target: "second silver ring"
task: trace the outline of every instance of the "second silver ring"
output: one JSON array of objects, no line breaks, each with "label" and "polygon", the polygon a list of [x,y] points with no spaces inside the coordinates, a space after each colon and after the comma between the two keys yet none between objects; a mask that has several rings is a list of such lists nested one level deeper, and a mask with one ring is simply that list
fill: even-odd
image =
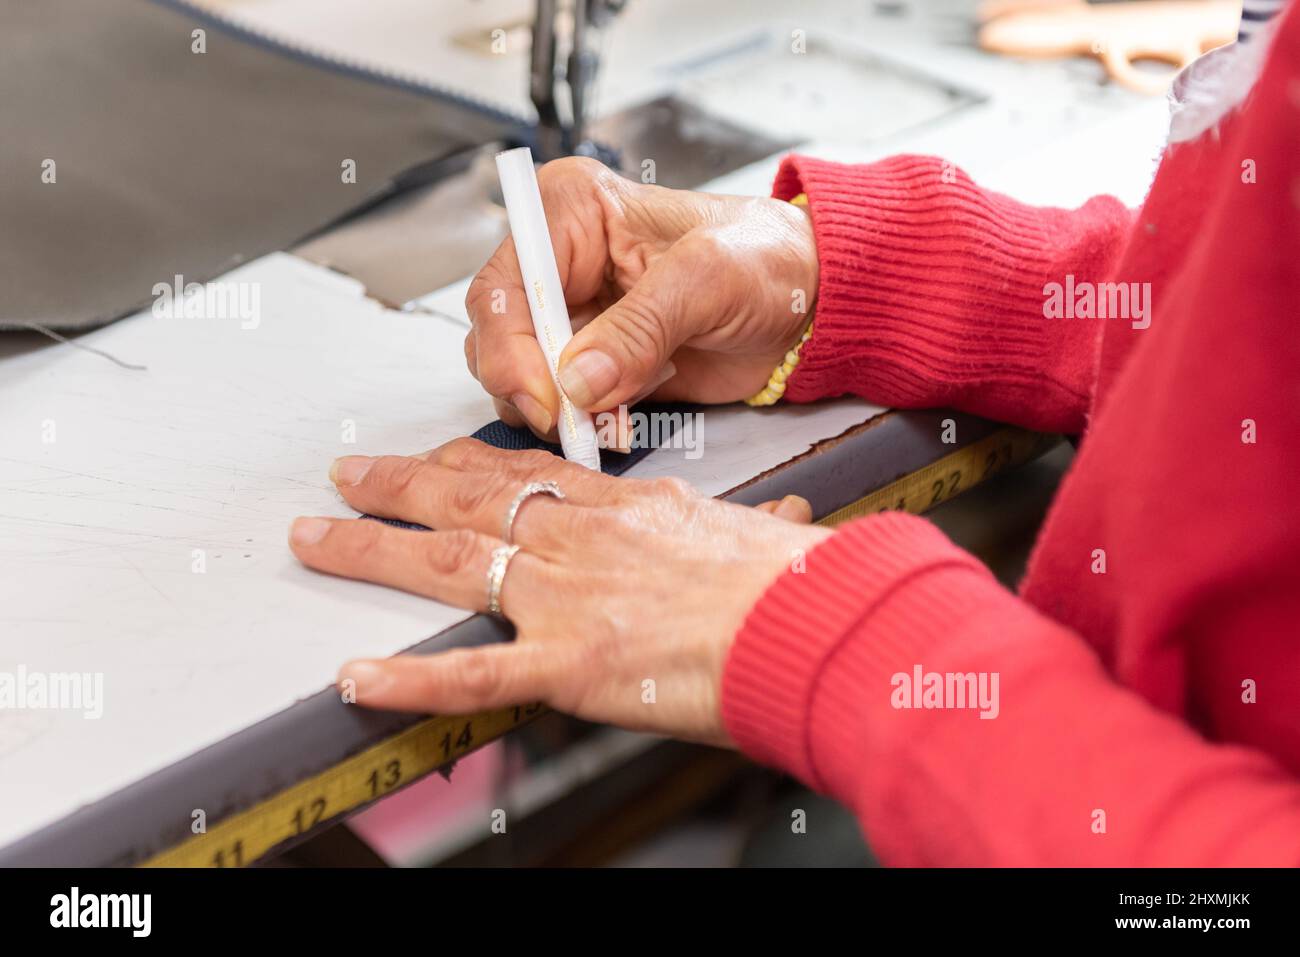
[{"label": "second silver ring", "polygon": [[519,511],[526,500],[532,496],[540,494],[547,495],[559,500],[565,500],[565,495],[555,481],[539,481],[529,483],[515,496],[507,510],[504,521],[501,539],[508,544],[513,544],[513,527]]}]

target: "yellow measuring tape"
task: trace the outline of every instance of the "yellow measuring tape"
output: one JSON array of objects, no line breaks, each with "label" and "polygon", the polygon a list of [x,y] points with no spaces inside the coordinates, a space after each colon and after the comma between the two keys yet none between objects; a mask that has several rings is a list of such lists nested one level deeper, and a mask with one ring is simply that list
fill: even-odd
[{"label": "yellow measuring tape", "polygon": [[426,720],[320,773],[287,788],[244,812],[240,812],[144,862],[148,867],[238,867],[253,863],[277,846],[304,833],[329,820],[343,815],[445,766],[543,714],[546,710],[541,704],[531,704],[466,716],[439,716]]},{"label": "yellow measuring tape", "polygon": [[880,511],[895,510],[920,514],[948,500],[1010,467],[1026,463],[1047,451],[1060,441],[1060,437],[1014,428],[1003,428],[883,487],[819,520],[818,525],[833,526]]},{"label": "yellow measuring tape", "polygon": [[[172,867],[235,867],[251,864],[282,844],[361,807],[451,763],[548,711],[539,703],[464,716],[437,716],[422,722],[276,794],[147,860],[143,866]],[[882,510],[902,510],[920,514],[1006,469],[1037,457],[1059,441],[1058,437],[1005,427],[822,518],[818,524],[832,526]]]}]

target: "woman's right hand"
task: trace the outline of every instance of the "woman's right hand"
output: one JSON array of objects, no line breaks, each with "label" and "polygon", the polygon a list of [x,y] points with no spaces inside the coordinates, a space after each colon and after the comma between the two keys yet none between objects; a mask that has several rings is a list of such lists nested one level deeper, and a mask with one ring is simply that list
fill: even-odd
[{"label": "woman's right hand", "polygon": [[[570,158],[547,163],[539,172],[540,189],[576,335],[560,359],[559,374],[566,394],[578,406],[596,414],[649,397],[710,403],[735,401],[757,393],[806,326],[818,285],[818,262],[810,217],[805,210],[779,200],[698,193],[630,182],[592,159]],[[471,282],[465,303],[473,327],[465,342],[469,370],[495,399],[499,415],[512,425],[527,424],[541,436],[553,435],[559,399],[534,332],[512,239],[507,238]]]}]

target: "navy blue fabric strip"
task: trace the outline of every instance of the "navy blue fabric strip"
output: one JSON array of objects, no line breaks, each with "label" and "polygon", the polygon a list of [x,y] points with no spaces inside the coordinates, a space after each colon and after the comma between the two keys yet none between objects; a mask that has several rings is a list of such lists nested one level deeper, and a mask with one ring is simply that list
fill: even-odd
[{"label": "navy blue fabric strip", "polygon": [[[471,437],[498,448],[515,451],[542,449],[562,457],[564,452],[560,446],[543,441],[525,427],[518,428],[512,427],[497,419],[477,430]],[[643,446],[624,453],[601,450],[601,468],[606,475],[620,475],[653,451],[653,447]],[[662,439],[671,438],[681,415],[691,412],[694,408],[686,404],[648,403],[636,407],[635,412],[670,414],[675,412],[679,415],[664,420],[670,427],[659,432]],[[394,519],[370,515],[362,516],[398,527],[415,530],[430,530],[425,526]]]}]

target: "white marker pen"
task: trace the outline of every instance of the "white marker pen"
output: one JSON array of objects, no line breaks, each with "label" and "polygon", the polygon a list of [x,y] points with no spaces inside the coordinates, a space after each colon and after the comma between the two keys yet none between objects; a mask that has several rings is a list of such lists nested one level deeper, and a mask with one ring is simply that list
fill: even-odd
[{"label": "white marker pen", "polygon": [[572,329],[544,211],[530,149],[522,147],[497,153],[496,160],[502,191],[536,336],[546,357],[560,400],[559,436],[566,459],[599,471],[601,459],[592,415],[575,407],[564,393],[558,381],[558,364],[561,353],[572,337]]}]

